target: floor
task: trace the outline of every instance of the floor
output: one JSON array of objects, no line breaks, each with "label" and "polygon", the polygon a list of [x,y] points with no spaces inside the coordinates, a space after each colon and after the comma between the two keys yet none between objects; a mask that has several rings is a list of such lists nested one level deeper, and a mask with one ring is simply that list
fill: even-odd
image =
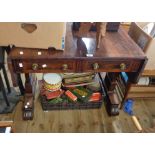
[{"label": "floor", "polygon": [[[96,133],[100,132],[105,133],[117,132],[118,133],[123,132],[128,133],[133,132],[137,132],[137,130],[131,119],[131,117],[129,116],[121,110],[119,116],[111,117],[108,116],[105,109],[104,104],[100,109],[82,110],[70,110],[56,111],[52,111],[44,112],[41,107],[41,105],[39,101],[39,98],[35,103],[35,115],[33,120],[31,121],[23,121],[22,118],[22,112],[21,108],[22,106],[22,102],[19,102],[13,113],[5,115],[0,115],[0,120],[12,120],[14,121],[13,128],[14,126],[14,131],[18,133],[50,133],[57,132],[61,133],[65,132],[70,133]],[[135,114],[138,118],[143,128],[149,128],[153,126],[155,118],[155,111],[154,100],[150,99],[151,100],[144,100],[140,99],[135,101],[134,110]]]}]

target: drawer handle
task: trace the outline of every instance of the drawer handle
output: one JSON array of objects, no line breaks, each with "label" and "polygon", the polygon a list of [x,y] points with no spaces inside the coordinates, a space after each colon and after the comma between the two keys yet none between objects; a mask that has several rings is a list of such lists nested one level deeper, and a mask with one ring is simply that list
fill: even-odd
[{"label": "drawer handle", "polygon": [[62,67],[62,68],[64,71],[68,69],[68,65],[67,64],[63,64]]},{"label": "drawer handle", "polygon": [[125,70],[126,68],[126,64],[125,63],[121,63],[120,66],[120,67],[121,70]]},{"label": "drawer handle", "polygon": [[95,70],[99,69],[99,64],[98,63],[94,63],[93,66],[94,71]]},{"label": "drawer handle", "polygon": [[33,70],[37,70],[39,65],[35,63],[33,65],[32,63],[32,68]]}]

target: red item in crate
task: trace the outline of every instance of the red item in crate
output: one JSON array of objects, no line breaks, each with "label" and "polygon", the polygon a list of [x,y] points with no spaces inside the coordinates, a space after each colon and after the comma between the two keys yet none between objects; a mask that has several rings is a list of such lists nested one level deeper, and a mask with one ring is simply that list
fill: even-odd
[{"label": "red item in crate", "polygon": [[77,101],[77,98],[73,93],[68,90],[64,93],[72,100],[75,101]]},{"label": "red item in crate", "polygon": [[61,89],[53,92],[47,91],[46,91],[45,95],[48,100],[51,99],[53,99],[59,97],[63,94],[63,90]]},{"label": "red item in crate", "polygon": [[101,100],[101,93],[99,92],[95,92],[97,93],[93,93],[89,100],[91,102],[93,102]]}]

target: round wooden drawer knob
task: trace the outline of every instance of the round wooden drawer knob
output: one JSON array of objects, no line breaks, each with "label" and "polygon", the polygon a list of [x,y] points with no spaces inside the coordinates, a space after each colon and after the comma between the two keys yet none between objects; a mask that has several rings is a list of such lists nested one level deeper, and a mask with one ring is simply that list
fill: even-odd
[{"label": "round wooden drawer knob", "polygon": [[125,70],[126,68],[126,64],[125,63],[121,63],[120,66],[120,67],[121,70]]},{"label": "round wooden drawer knob", "polygon": [[33,65],[32,63],[32,68],[33,70],[37,70],[39,65],[35,63]]},{"label": "round wooden drawer knob", "polygon": [[62,68],[64,71],[68,69],[68,65],[67,64],[63,64],[62,67]]},{"label": "round wooden drawer knob", "polygon": [[99,69],[99,64],[98,63],[94,63],[93,66],[94,71],[95,70]]}]

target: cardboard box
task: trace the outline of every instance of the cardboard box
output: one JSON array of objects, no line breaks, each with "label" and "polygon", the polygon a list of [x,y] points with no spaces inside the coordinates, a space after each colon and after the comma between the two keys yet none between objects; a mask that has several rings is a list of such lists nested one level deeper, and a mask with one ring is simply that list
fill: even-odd
[{"label": "cardboard box", "polygon": [[1,22],[0,25],[0,46],[3,46],[14,45],[18,47],[37,48],[41,48],[46,49],[50,47],[53,47],[57,49],[64,49],[65,42],[66,24],[67,23],[61,22],[33,22],[29,23],[13,22]]}]

